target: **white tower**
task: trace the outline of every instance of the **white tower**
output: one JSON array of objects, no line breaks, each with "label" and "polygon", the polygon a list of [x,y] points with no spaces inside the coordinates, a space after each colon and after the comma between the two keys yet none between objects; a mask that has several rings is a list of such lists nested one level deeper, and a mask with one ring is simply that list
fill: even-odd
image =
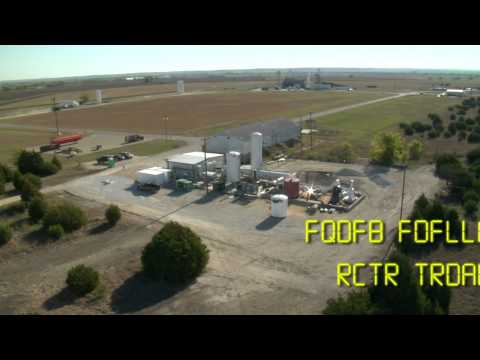
[{"label": "white tower", "polygon": [[97,104],[101,104],[102,102],[102,90],[96,90],[96,98]]},{"label": "white tower", "polygon": [[263,160],[262,161],[263,143],[263,136],[260,132],[255,132],[251,134],[251,166],[252,170],[257,170],[261,168]]},{"label": "white tower", "polygon": [[226,183],[228,184],[235,183],[239,181],[240,181],[240,160],[241,154],[238,152],[232,151],[228,153],[227,152],[226,163]]},{"label": "white tower", "polygon": [[177,80],[177,93],[182,94],[180,93],[184,93],[184,82],[183,80],[179,80],[178,82]]}]

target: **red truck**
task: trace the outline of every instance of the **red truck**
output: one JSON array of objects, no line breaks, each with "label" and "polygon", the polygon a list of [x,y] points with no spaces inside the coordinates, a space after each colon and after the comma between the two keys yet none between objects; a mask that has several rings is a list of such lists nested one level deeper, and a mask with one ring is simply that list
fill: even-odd
[{"label": "red truck", "polygon": [[83,138],[81,134],[72,134],[74,135],[60,136],[53,139],[52,139],[50,143],[56,145],[60,145],[75,142]]}]

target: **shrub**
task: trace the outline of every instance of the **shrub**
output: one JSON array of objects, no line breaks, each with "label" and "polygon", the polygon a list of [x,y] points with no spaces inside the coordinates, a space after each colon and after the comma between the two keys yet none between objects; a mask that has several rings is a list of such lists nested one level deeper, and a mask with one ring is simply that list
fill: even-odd
[{"label": "shrub", "polygon": [[412,136],[414,133],[414,129],[412,127],[408,126],[405,128],[404,129],[404,134],[407,136]]},{"label": "shrub", "polygon": [[23,202],[19,201],[17,202],[12,204],[6,207],[4,211],[7,215],[12,216],[17,214],[24,213],[26,209],[26,205]]},{"label": "shrub", "polygon": [[7,183],[11,182],[13,179],[13,173],[9,166],[0,163],[0,177],[4,177],[3,178],[6,184]]},{"label": "shrub", "polygon": [[183,226],[175,222],[168,222],[152,239],[152,240],[144,249],[141,257],[143,270],[146,275],[154,279],[166,281],[168,283],[185,283],[194,279],[202,272],[208,262],[209,256],[209,252],[198,235],[193,232],[190,228]]},{"label": "shrub", "polygon": [[14,187],[19,193],[21,190],[23,185],[24,177],[19,171],[15,171],[14,175],[13,176],[13,181]]},{"label": "shrub", "polygon": [[41,154],[34,151],[30,151],[22,150],[18,156],[16,160],[16,164],[20,173],[24,174],[29,173],[40,175],[41,170],[44,163],[44,159],[42,158]]},{"label": "shrub", "polygon": [[465,140],[466,136],[467,136],[465,131],[460,131],[458,134],[458,141],[461,141]]},{"label": "shrub", "polygon": [[348,293],[345,298],[339,295],[337,299],[332,298],[327,300],[327,305],[323,312],[324,315],[366,315],[371,314],[372,310],[372,304],[368,292],[361,290],[356,290]]},{"label": "shrub", "polygon": [[12,232],[10,228],[7,224],[0,224],[0,245],[1,245],[5,244],[11,240],[12,236]]},{"label": "shrub", "polygon": [[463,201],[466,203],[467,201],[471,200],[477,203],[479,202],[480,198],[480,196],[473,190],[470,190],[466,191],[463,197]]},{"label": "shrub", "polygon": [[91,292],[98,286],[99,282],[99,275],[97,271],[90,267],[83,265],[78,265],[69,270],[67,277],[66,282],[70,289],[78,296],[83,296]]},{"label": "shrub", "polygon": [[42,166],[39,171],[38,175],[45,176],[47,176],[55,174],[59,171],[59,169],[54,163],[50,162],[44,162]]},{"label": "shrub", "polygon": [[468,200],[468,201],[464,203],[464,208],[466,215],[473,218],[477,211],[478,211],[478,207],[477,202],[476,202],[472,200]]},{"label": "shrub", "polygon": [[33,200],[34,197],[40,197],[41,195],[36,187],[31,182],[26,179],[25,180],[22,187],[21,194],[21,198],[23,202],[28,203]]},{"label": "shrub", "polygon": [[114,226],[121,218],[121,212],[119,207],[115,205],[111,205],[106,209],[105,214],[105,216],[108,222],[111,226]]},{"label": "shrub", "polygon": [[475,132],[473,132],[468,136],[467,141],[470,143],[480,143],[480,134]]},{"label": "shrub", "polygon": [[449,138],[453,135],[448,131],[447,130],[444,134],[445,139],[446,138]]},{"label": "shrub", "polygon": [[431,139],[433,139],[437,137],[437,133],[435,131],[432,131],[428,132],[428,137]]},{"label": "shrub", "polygon": [[62,165],[61,161],[56,157],[58,156],[54,156],[52,160],[52,164],[56,166],[55,167],[59,170],[62,169]]},{"label": "shrub", "polygon": [[60,224],[66,232],[71,232],[77,230],[86,225],[87,219],[85,214],[83,210],[73,204],[65,203],[55,205],[49,206],[45,215],[43,219],[43,224],[45,228],[47,228],[52,225]]},{"label": "shrub", "polygon": [[469,118],[467,118],[465,122],[466,122],[467,125],[471,125],[471,126],[475,124],[475,121],[473,119]]},{"label": "shrub", "polygon": [[472,164],[476,162],[478,160],[480,160],[480,147],[479,147],[475,149],[474,149],[467,153],[467,155],[466,155],[468,163]]},{"label": "shrub", "polygon": [[44,217],[47,210],[47,204],[45,200],[41,197],[35,197],[31,202],[28,209],[30,219],[35,223],[39,221]]},{"label": "shrub", "polygon": [[64,235],[65,234],[62,225],[58,224],[54,225],[49,226],[48,231],[48,235],[49,237],[54,239],[57,240],[61,239]]},{"label": "shrub", "polygon": [[0,195],[4,194],[5,190],[5,182],[3,178],[1,176],[0,179]]}]

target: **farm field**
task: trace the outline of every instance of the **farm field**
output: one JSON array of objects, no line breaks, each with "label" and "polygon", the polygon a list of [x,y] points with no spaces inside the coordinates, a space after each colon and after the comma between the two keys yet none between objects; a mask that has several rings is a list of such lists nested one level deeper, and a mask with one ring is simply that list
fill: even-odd
[{"label": "farm field", "polygon": [[[138,102],[122,103],[107,106],[67,111],[59,114],[61,128],[101,129],[159,133],[164,131],[163,116],[168,114],[169,120],[167,125],[168,133],[177,134],[211,134],[224,128],[255,121],[269,120],[276,117],[289,117],[305,115],[309,112],[321,111],[388,96],[384,93],[370,92],[355,92],[351,93],[341,92],[233,92],[229,93],[207,94],[192,96],[164,98]],[[5,119],[6,122],[39,126],[52,126],[53,119],[51,114],[40,114],[16,119]]]},{"label": "farm field", "polygon": [[[76,91],[56,91],[46,95],[24,100],[4,102],[5,104],[0,103],[0,110],[14,109],[23,107],[50,106],[52,101],[52,97],[55,96],[57,101],[64,100],[78,100],[82,94],[87,94],[91,100],[95,100],[95,89],[90,90]],[[125,97],[146,95],[151,94],[164,94],[176,92],[176,84],[154,84],[134,86],[128,86],[112,88],[102,88],[102,95],[105,100]],[[185,92],[210,91],[223,91],[246,90],[263,86],[273,86],[277,82],[269,81],[233,81],[229,82],[185,82]]]}]

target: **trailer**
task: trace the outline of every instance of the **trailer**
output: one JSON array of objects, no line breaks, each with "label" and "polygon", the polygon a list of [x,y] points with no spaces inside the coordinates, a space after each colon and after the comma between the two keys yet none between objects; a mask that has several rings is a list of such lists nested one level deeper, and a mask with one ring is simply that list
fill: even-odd
[{"label": "trailer", "polygon": [[136,180],[137,184],[144,185],[153,185],[159,187],[168,183],[170,179],[171,170],[158,167],[151,167],[153,168],[144,169],[137,172]]},{"label": "trailer", "polygon": [[60,145],[76,142],[82,139],[82,135],[80,134],[72,134],[74,135],[60,136],[55,138],[51,140],[50,144]]},{"label": "trailer", "polygon": [[138,141],[144,140],[144,137],[140,135],[136,134],[131,134],[133,135],[126,135],[124,139],[125,143],[137,142]]}]

